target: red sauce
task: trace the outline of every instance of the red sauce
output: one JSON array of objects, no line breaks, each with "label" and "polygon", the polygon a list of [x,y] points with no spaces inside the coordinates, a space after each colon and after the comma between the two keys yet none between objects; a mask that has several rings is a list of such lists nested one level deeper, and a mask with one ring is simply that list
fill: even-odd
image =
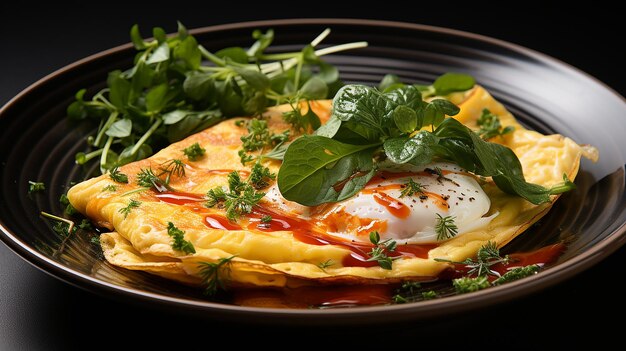
[{"label": "red sauce", "polygon": [[205,216],[204,221],[205,225],[213,229],[230,230],[240,230],[243,228],[237,224],[230,221],[225,217],[221,215],[217,214],[210,214]]},{"label": "red sauce", "polygon": [[233,290],[234,304],[242,306],[266,307],[279,308],[307,308],[312,306],[319,307],[335,307],[361,305],[371,305],[390,304],[395,287],[391,285],[351,285],[349,286],[314,286],[295,288],[277,289],[237,289]]},{"label": "red sauce", "polygon": [[384,206],[389,213],[398,218],[407,218],[411,213],[409,208],[403,203],[390,196],[385,193],[374,192],[373,197],[376,202],[381,205]]},{"label": "red sauce", "polygon": [[[306,244],[317,245],[335,245],[343,247],[351,251],[350,255],[346,256],[342,262],[343,266],[373,267],[379,264],[374,261],[366,261],[370,258],[369,253],[374,246],[371,244],[363,242],[355,242],[342,238],[329,235],[316,231],[312,223],[306,220],[282,215],[264,208],[255,208],[254,212],[250,216],[251,219],[247,229],[256,229],[268,232],[287,230],[292,231],[295,239]],[[428,251],[438,245],[398,245],[395,251],[388,253],[389,257],[417,257],[424,258],[428,257]],[[273,220],[266,224],[260,222],[260,218],[269,214]]]},{"label": "red sauce", "polygon": [[[541,266],[555,262],[558,258],[565,250],[566,246],[562,243],[552,244],[534,251],[523,253],[514,253],[509,255],[510,261],[507,265],[500,263],[490,266],[490,269],[502,275],[513,268],[536,264]],[[458,263],[453,271],[444,271],[440,278],[445,279],[452,279],[461,277],[466,275],[471,268]],[[495,280],[497,276],[489,276],[490,280]]]},{"label": "red sauce", "polygon": [[[331,286],[321,285],[296,288],[270,289],[233,289],[234,304],[242,306],[285,308],[336,307],[341,307],[361,305],[373,305],[388,304],[392,302],[392,298],[400,284],[382,284],[380,285],[363,285]],[[560,243],[541,248],[531,252],[510,254],[509,257],[515,261],[507,265],[497,264],[490,267],[502,274],[513,268],[533,264],[548,264],[556,261],[565,249],[565,245]],[[438,279],[453,279],[464,275],[463,267],[460,265],[456,275],[441,274]],[[423,277],[427,281],[434,281],[430,278]],[[491,280],[496,278],[491,276]]]},{"label": "red sauce", "polygon": [[[266,232],[283,231],[291,231],[296,240],[313,245],[336,245],[350,250],[351,254],[345,257],[342,264],[347,267],[353,266],[362,267],[373,267],[379,264],[375,261],[366,261],[370,258],[369,253],[374,246],[365,242],[355,242],[342,238],[329,235],[318,231],[311,221],[284,215],[266,208],[256,207],[248,217],[248,223],[244,224],[246,229]],[[179,192],[165,192],[155,195],[162,201],[178,205],[196,204],[205,200],[201,195]],[[438,245],[398,245],[395,251],[388,253],[389,257],[417,257],[424,258],[428,257],[428,251]],[[204,218],[204,223],[208,228],[223,230],[239,230],[243,229],[240,224],[231,222],[223,215],[219,213],[209,213]],[[389,204],[390,211],[402,219],[408,216],[408,206],[393,200],[400,205]],[[267,215],[271,216],[271,220],[267,223],[262,223],[260,219]],[[379,193],[390,198],[386,194]]]}]

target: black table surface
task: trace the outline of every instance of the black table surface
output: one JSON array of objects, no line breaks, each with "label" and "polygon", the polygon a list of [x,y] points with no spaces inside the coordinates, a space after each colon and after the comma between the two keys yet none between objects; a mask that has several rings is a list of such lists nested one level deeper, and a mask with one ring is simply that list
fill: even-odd
[{"label": "black table surface", "polygon": [[[626,307],[622,286],[626,279],[626,246],[620,249],[599,264],[563,283],[530,296],[481,310],[440,319],[402,323],[394,325],[384,324],[368,327],[344,326],[340,328],[302,328],[248,325],[225,323],[130,301],[121,301],[81,290],[41,272],[0,244],[0,350],[117,348],[114,338],[122,335],[131,339],[123,345],[163,346],[170,341],[181,347],[203,346],[209,349],[215,341],[225,340],[234,347],[251,341],[263,346],[272,339],[284,348],[295,348],[299,345],[282,341],[289,335],[295,335],[307,346],[331,347],[336,342],[349,342],[354,345],[390,346],[435,344],[448,348],[466,345],[470,348],[538,348],[578,346],[585,342],[610,343],[622,339],[623,318]],[[622,25],[618,10],[605,6],[582,9],[525,3],[511,7],[500,1],[497,8],[473,1],[458,8],[445,3],[420,4],[420,11],[405,9],[401,3],[378,4],[373,6],[327,5],[317,2],[292,2],[283,6],[268,2],[246,5],[235,2],[197,2],[152,1],[145,5],[105,2],[85,4],[79,1],[43,6],[24,1],[17,3],[2,1],[0,5],[0,106],[43,76],[78,59],[128,41],[128,29],[136,22],[147,32],[152,26],[163,26],[169,31],[175,31],[175,21],[180,20],[189,28],[247,20],[306,17],[344,17],[395,20],[449,27],[491,36],[529,47],[562,60],[594,76],[622,94],[626,94],[625,55]]]}]

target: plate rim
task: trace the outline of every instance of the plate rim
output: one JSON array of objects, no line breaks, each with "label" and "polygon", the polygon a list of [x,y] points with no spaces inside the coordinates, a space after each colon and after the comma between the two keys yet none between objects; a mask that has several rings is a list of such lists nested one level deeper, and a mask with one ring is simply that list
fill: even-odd
[{"label": "plate rim", "polygon": [[[137,301],[156,303],[169,307],[185,307],[191,310],[216,313],[210,316],[238,320],[243,316],[260,315],[271,317],[257,322],[268,323],[285,322],[307,324],[328,324],[330,315],[334,318],[331,323],[351,322],[357,324],[373,323],[370,318],[362,318],[368,315],[390,315],[394,321],[421,319],[444,315],[452,312],[464,312],[491,305],[501,304],[518,297],[533,294],[541,289],[555,285],[584,271],[610,255],[626,243],[626,222],[622,223],[602,240],[583,252],[537,275],[518,281],[465,295],[459,295],[411,304],[385,305],[323,310],[278,309],[240,306],[168,296],[134,288],[125,287],[96,278],[72,269],[43,255],[4,226],[0,217],[0,240],[22,259],[43,272],[74,286],[109,297],[130,297]],[[625,102],[625,98],[612,88],[595,77],[567,63],[543,53],[506,41],[483,35],[450,28],[405,22],[361,19],[323,18],[286,19],[247,21],[195,28],[188,31],[194,35],[250,28],[277,26],[328,25],[384,27],[437,33],[450,36],[465,38],[502,47],[539,61],[581,75]],[[93,54],[62,67],[34,82],[0,107],[0,118],[34,90],[47,83],[79,67],[108,56],[121,53],[132,48],[132,43],[126,43]]]}]

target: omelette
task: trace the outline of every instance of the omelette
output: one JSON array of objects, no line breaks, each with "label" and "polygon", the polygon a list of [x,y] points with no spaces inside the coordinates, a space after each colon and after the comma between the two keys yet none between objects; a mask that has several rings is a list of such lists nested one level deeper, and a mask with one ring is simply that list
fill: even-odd
[{"label": "omelette", "polygon": [[[229,285],[247,287],[292,287],[321,284],[382,284],[413,280],[433,280],[451,264],[440,260],[459,261],[475,256],[478,249],[489,242],[504,246],[547,213],[559,195],[552,195],[551,201],[536,206],[521,197],[504,193],[488,178],[475,176],[450,163],[440,162],[416,169],[387,169],[374,176],[360,192],[346,200],[309,207],[284,199],[274,180],[263,190],[266,194],[250,212],[234,221],[229,219],[221,206],[206,207],[206,193],[217,187],[226,187],[233,171],[243,178],[250,174],[250,167],[242,165],[238,154],[247,131],[239,122],[245,117],[227,120],[167,147],[149,158],[122,166],[117,171],[128,176],[128,183],[115,182],[108,173],[72,186],[68,193],[69,203],[99,226],[110,230],[100,236],[100,240],[106,261],[116,266],[150,273],[191,285],[207,283],[202,271],[209,264],[227,263],[222,272]],[[477,86],[466,92],[453,94],[450,98],[461,110],[454,118],[476,131],[479,117],[485,108],[498,117],[503,127],[513,127],[514,131],[494,140],[510,148],[519,158],[526,181],[548,187],[561,183],[564,174],[573,181],[579,169],[581,157],[597,159],[596,149],[581,145],[562,135],[545,135],[526,129],[482,87]],[[137,184],[137,175],[144,171],[161,169],[172,160],[183,160],[184,171],[168,179],[168,189],[144,188]],[[367,258],[372,246],[367,235],[374,231],[386,240],[393,239],[397,244],[392,265],[388,270]],[[264,115],[271,130],[278,133],[291,128],[282,117],[292,107],[283,105],[269,108]],[[456,217],[456,235],[445,240],[437,239],[435,219],[447,215]],[[331,115],[331,101],[323,100],[302,104],[303,111],[310,108],[325,122]],[[403,196],[401,185],[409,180],[421,184],[428,190],[428,196]],[[205,150],[205,154],[192,160],[185,156],[184,150],[197,144]],[[262,163],[276,174],[281,166],[281,161],[266,159]]]}]

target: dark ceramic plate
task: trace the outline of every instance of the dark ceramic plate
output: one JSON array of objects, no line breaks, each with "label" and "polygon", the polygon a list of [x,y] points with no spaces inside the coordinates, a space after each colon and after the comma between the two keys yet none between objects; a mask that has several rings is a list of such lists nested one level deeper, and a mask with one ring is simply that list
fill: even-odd
[{"label": "dark ceramic plate", "polygon": [[[333,31],[326,44],[368,40],[368,48],[332,56],[327,59],[340,69],[346,82],[375,84],[387,73],[398,74],[404,81],[424,83],[447,71],[465,72],[472,75],[527,126],[543,133],[561,133],[580,143],[592,144],[600,150],[600,160],[596,165],[584,160],[576,182],[579,189],[562,197],[540,224],[519,237],[506,247],[507,252],[529,251],[557,242],[568,242],[567,249],[555,264],[533,277],[474,293],[409,304],[322,310],[286,310],[240,307],[223,303],[207,302],[197,291],[147,274],[115,268],[106,263],[90,243],[91,234],[83,232],[64,241],[56,236],[38,212],[63,213],[58,200],[72,182],[81,181],[86,172],[74,164],[74,154],[84,148],[83,138],[91,131],[89,127],[73,128],[66,123],[65,110],[78,89],[86,88],[93,92],[103,87],[108,72],[131,65],[134,50],[128,45],[108,50],[61,69],[31,86],[0,109],[0,163],[1,167],[0,238],[19,255],[38,268],[69,283],[103,294],[147,300],[181,309],[192,310],[220,318],[240,319],[253,317],[257,320],[308,323],[364,322],[382,314],[387,322],[441,315],[501,302],[556,284],[591,266],[617,249],[626,241],[626,210],[624,192],[626,148],[626,104],[623,98],[596,80],[565,64],[533,51],[501,41],[458,31],[410,24],[357,20],[319,20],[311,19],[243,23],[205,28],[194,32],[198,40],[210,50],[250,44],[250,32],[257,28],[274,28],[277,34],[276,49],[297,48],[308,42],[326,27],[331,27]],[[28,196],[28,180],[43,180],[48,188],[44,194]]]}]

